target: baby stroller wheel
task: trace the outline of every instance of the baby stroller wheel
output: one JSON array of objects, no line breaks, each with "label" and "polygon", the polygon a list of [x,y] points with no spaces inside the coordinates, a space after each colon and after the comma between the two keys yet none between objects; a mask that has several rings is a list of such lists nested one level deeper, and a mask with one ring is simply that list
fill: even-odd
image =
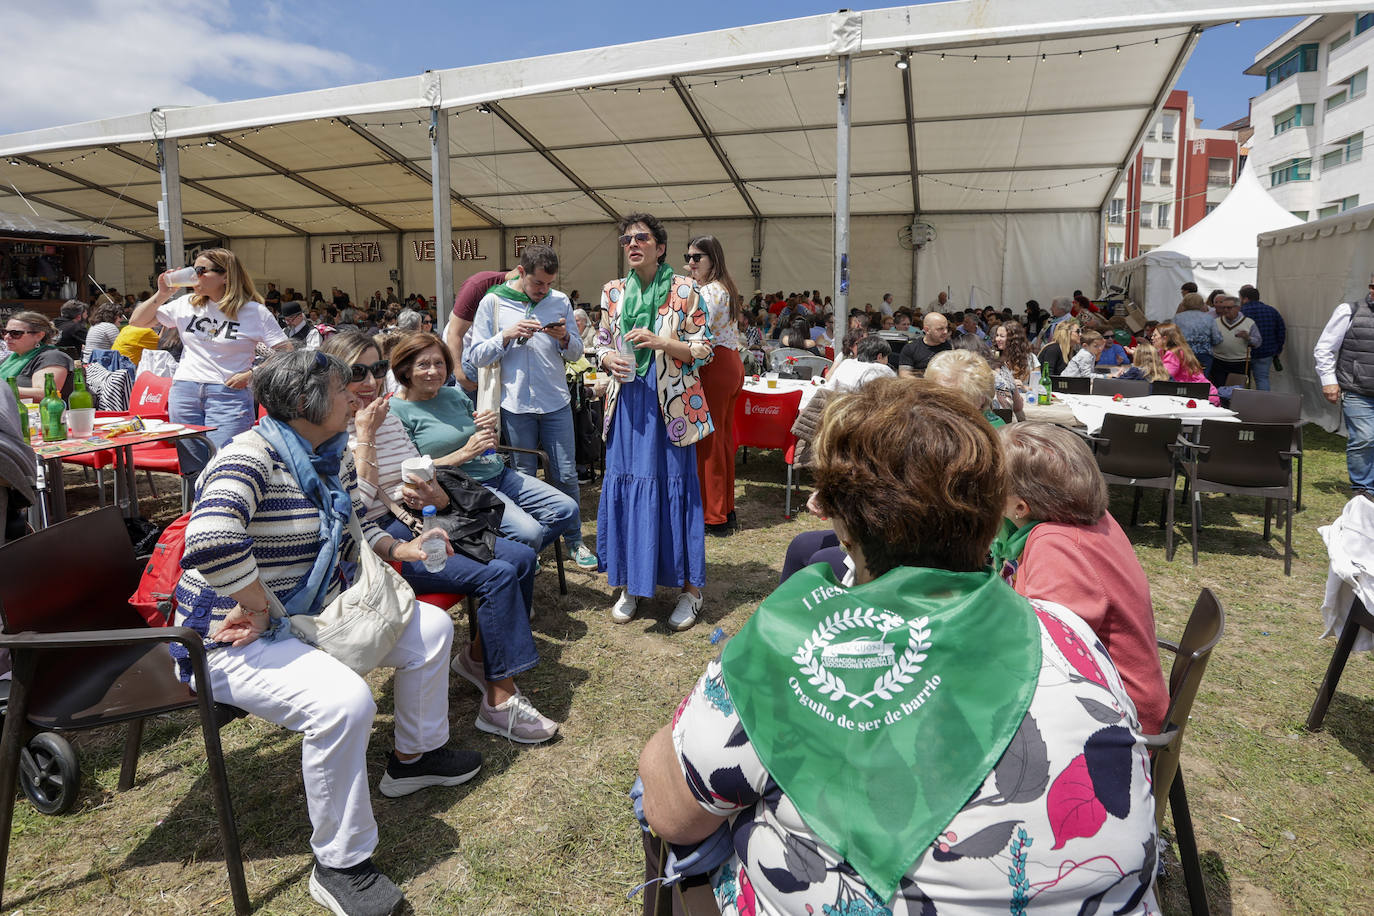
[{"label": "baby stroller wheel", "polygon": [[76,803],[80,785],[80,772],[77,754],[67,740],[52,732],[41,732],[33,737],[21,751],[19,780],[25,795],[42,814],[59,815],[69,812]]}]

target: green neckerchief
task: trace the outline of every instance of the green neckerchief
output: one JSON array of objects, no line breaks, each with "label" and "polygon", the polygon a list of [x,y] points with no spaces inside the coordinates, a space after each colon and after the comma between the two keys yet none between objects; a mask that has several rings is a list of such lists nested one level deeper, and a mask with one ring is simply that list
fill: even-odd
[{"label": "green neckerchief", "polygon": [[524,293],[515,289],[504,282],[491,288],[487,292],[502,298],[528,304],[531,302],[530,298]]},{"label": "green neckerchief", "polygon": [[993,428],[997,428],[1006,425],[1005,421],[991,409],[986,409],[983,413],[985,418]]},{"label": "green neckerchief", "polygon": [[1019,559],[1032,529],[1038,525],[1040,521],[1030,521],[1018,528],[1009,519],[1005,519],[991,547],[992,571],[1010,583],[1014,582],[1016,569],[1019,565]]},{"label": "green neckerchief", "polygon": [[42,351],[57,349],[51,345],[43,344],[24,354],[10,353],[0,364],[0,379],[16,378],[23,375],[25,371]]},{"label": "green neckerchief", "polygon": [[796,807],[809,828],[844,858],[883,901],[891,900],[903,877],[983,783],[1019,729],[1036,688],[1042,659],[1038,625],[1029,603],[989,571],[965,573],[902,566],[865,585],[846,588],[838,584],[828,564],[816,564],[794,574],[771,595],[726,647],[722,657],[724,680],[745,732],[765,768]]},{"label": "green neckerchief", "polygon": [[[660,305],[667,299],[673,276],[672,268],[665,263],[660,265],[653,279],[647,288],[642,288],[638,272],[631,270],[626,280],[624,297],[620,310],[620,329],[622,334],[636,327],[653,328],[654,315]],[[643,377],[652,365],[653,351],[647,347],[635,347],[636,375]]]}]

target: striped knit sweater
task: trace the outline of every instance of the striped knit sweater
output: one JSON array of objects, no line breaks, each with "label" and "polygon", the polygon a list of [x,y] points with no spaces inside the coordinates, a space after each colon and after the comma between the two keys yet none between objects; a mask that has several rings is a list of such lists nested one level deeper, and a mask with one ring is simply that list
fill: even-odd
[{"label": "striped knit sweater", "polygon": [[[322,548],[319,516],[279,454],[251,429],[230,441],[207,466],[197,486],[196,501],[185,534],[184,571],[176,589],[177,623],[207,635],[236,603],[229,596],[258,579],[280,597],[305,580]],[[364,519],[365,509],[357,491],[356,471],[351,455],[345,453],[340,478],[351,495],[355,514]],[[345,527],[339,559],[357,561],[358,553]],[[361,524],[369,546],[386,536],[376,524],[366,521]],[[325,601],[332,601],[347,585],[337,567]],[[180,657],[183,680],[190,675],[181,649],[173,645],[173,655]]]}]

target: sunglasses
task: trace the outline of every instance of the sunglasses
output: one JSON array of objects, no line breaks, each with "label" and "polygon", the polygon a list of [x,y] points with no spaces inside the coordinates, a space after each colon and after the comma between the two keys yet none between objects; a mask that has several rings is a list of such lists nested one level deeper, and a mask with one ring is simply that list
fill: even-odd
[{"label": "sunglasses", "polygon": [[618,237],[618,242],[621,247],[627,247],[632,241],[642,244],[648,244],[653,238],[652,233],[640,231],[634,233],[622,235]]},{"label": "sunglasses", "polygon": [[20,329],[6,329],[2,332],[4,338],[13,339],[18,338],[27,334],[38,333],[42,333],[37,331]]},{"label": "sunglasses", "polygon": [[695,264],[705,257],[705,253],[684,253],[683,258],[684,262]]},{"label": "sunglasses", "polygon": [[389,369],[389,360],[383,359],[369,365],[365,364],[352,364],[351,369],[351,381],[355,383],[363,381],[369,373],[375,379],[380,379],[384,377]]},{"label": "sunglasses", "polygon": [[197,276],[202,276],[207,273],[211,273],[226,274],[226,269],[219,267],[207,267],[196,265],[193,268]]}]

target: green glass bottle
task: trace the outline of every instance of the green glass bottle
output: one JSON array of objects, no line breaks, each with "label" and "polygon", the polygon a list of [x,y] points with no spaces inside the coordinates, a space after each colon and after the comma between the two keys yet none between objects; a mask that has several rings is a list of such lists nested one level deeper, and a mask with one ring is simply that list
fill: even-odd
[{"label": "green glass bottle", "polygon": [[82,409],[92,409],[94,405],[93,398],[86,386],[84,375],[84,367],[78,363],[74,369],[74,385],[72,393],[68,400],[68,407],[73,410]]},{"label": "green glass bottle", "polygon": [[1041,405],[1047,405],[1051,403],[1051,394],[1052,386],[1049,362],[1042,362],[1040,386],[1037,396],[1037,402]]},{"label": "green glass bottle", "polygon": [[10,377],[8,381],[18,409],[18,418],[22,436],[26,443],[30,442],[29,412],[19,393],[18,377]]},{"label": "green glass bottle", "polygon": [[40,413],[43,439],[48,442],[63,441],[67,438],[65,416],[66,405],[59,394],[55,385],[53,375],[45,374],[44,397],[40,403]]}]

